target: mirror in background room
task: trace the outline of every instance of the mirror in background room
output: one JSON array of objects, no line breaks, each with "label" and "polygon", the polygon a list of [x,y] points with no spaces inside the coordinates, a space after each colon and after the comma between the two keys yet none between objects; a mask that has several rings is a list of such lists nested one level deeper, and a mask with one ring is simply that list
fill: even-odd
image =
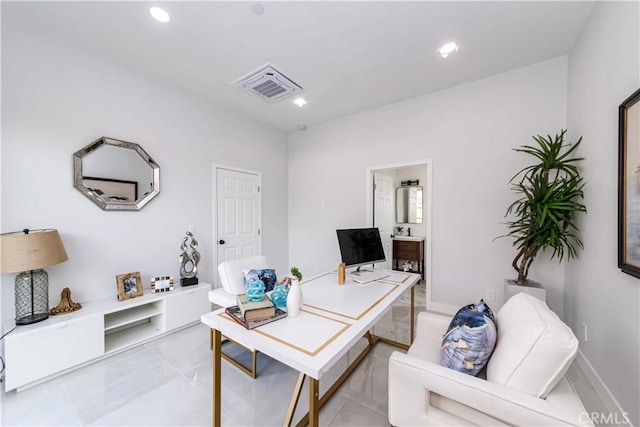
[{"label": "mirror in background room", "polygon": [[88,198],[104,210],[139,210],[159,193],[159,166],[139,144],[108,138],[102,137],[78,151],[74,155],[74,186]]},{"label": "mirror in background room", "polygon": [[396,188],[396,222],[403,224],[421,224],[423,221],[423,189],[421,186],[410,185]]}]

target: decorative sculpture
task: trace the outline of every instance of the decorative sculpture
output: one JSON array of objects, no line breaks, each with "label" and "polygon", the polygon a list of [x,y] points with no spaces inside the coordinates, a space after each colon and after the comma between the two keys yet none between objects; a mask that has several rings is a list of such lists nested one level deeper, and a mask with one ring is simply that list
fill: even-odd
[{"label": "decorative sculpture", "polygon": [[64,314],[76,311],[82,308],[81,304],[73,302],[71,298],[71,292],[69,288],[65,287],[61,293],[61,300],[59,304],[54,308],[50,309],[50,315]]},{"label": "decorative sculpture", "polygon": [[[197,266],[200,260],[200,254],[197,249],[198,242],[190,231],[186,231],[186,236],[183,240],[181,246],[182,252],[178,258],[180,265],[180,280],[181,286],[198,285],[197,270]],[[189,245],[187,245],[187,240],[190,240]],[[191,253],[188,252],[190,248]]]}]

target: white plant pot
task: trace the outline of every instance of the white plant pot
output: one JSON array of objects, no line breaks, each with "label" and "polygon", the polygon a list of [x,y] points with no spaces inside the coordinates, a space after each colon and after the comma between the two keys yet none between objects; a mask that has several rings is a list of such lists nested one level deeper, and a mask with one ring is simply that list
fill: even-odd
[{"label": "white plant pot", "polygon": [[505,285],[504,296],[505,294],[504,302],[505,302],[515,295],[521,293],[525,293],[533,296],[539,299],[544,302],[546,302],[546,291],[540,283],[530,280],[528,281],[527,285],[518,285],[515,280],[507,279],[505,281]]},{"label": "white plant pot", "polygon": [[299,313],[302,306],[303,300],[302,292],[299,281],[296,279],[292,279],[290,288],[287,297],[287,313],[288,317],[298,317]]}]

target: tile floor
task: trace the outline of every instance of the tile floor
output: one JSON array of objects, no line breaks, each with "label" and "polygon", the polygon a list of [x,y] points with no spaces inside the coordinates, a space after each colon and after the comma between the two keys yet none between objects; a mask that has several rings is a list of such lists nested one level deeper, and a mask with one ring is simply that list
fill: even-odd
[{"label": "tile floor", "polygon": [[[0,391],[0,426],[211,426],[212,367],[208,328],[200,323],[190,327],[94,363],[18,393]],[[223,360],[222,423],[226,426],[277,426],[282,424],[297,377],[297,372],[263,354],[258,354],[258,378],[253,380]],[[387,385],[388,359],[395,348],[380,342],[319,413],[322,426],[388,426],[387,411]],[[409,294],[406,294],[375,329],[375,333],[403,341],[408,338]],[[367,343],[364,339],[321,380],[321,393],[336,379],[348,364]],[[305,386],[294,420],[298,420],[304,414],[308,394]],[[416,311],[424,310],[424,285],[416,291]],[[247,359],[248,355],[228,343],[224,349]],[[599,405],[592,392],[585,402],[586,406]]]},{"label": "tile floor", "polygon": [[[17,393],[0,391],[0,426],[162,426],[211,426],[212,359],[209,347],[209,329],[201,323],[128,350]],[[258,359],[258,378],[254,380],[223,360],[222,423],[226,426],[275,426],[282,425],[297,378],[298,372],[260,353]],[[388,426],[387,411],[387,373],[388,359],[395,348],[380,342],[320,412],[320,423],[324,426]],[[406,342],[408,338],[409,296],[407,292],[373,332]],[[322,394],[366,344],[364,338],[320,381]],[[300,419],[305,411],[308,395],[306,384],[294,420]],[[227,343],[224,350],[248,361],[249,355]],[[416,291],[417,311],[424,310],[424,285]]]}]

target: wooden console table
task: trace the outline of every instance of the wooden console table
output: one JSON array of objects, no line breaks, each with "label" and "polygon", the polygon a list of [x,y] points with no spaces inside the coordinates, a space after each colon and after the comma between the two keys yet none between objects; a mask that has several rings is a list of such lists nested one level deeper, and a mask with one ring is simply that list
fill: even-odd
[{"label": "wooden console table", "polygon": [[[417,264],[417,273],[420,274],[422,279],[424,280],[424,239],[420,240],[407,240],[393,239],[393,270],[404,271],[399,264],[401,260],[416,262]],[[415,272],[414,270],[409,272]]]}]

